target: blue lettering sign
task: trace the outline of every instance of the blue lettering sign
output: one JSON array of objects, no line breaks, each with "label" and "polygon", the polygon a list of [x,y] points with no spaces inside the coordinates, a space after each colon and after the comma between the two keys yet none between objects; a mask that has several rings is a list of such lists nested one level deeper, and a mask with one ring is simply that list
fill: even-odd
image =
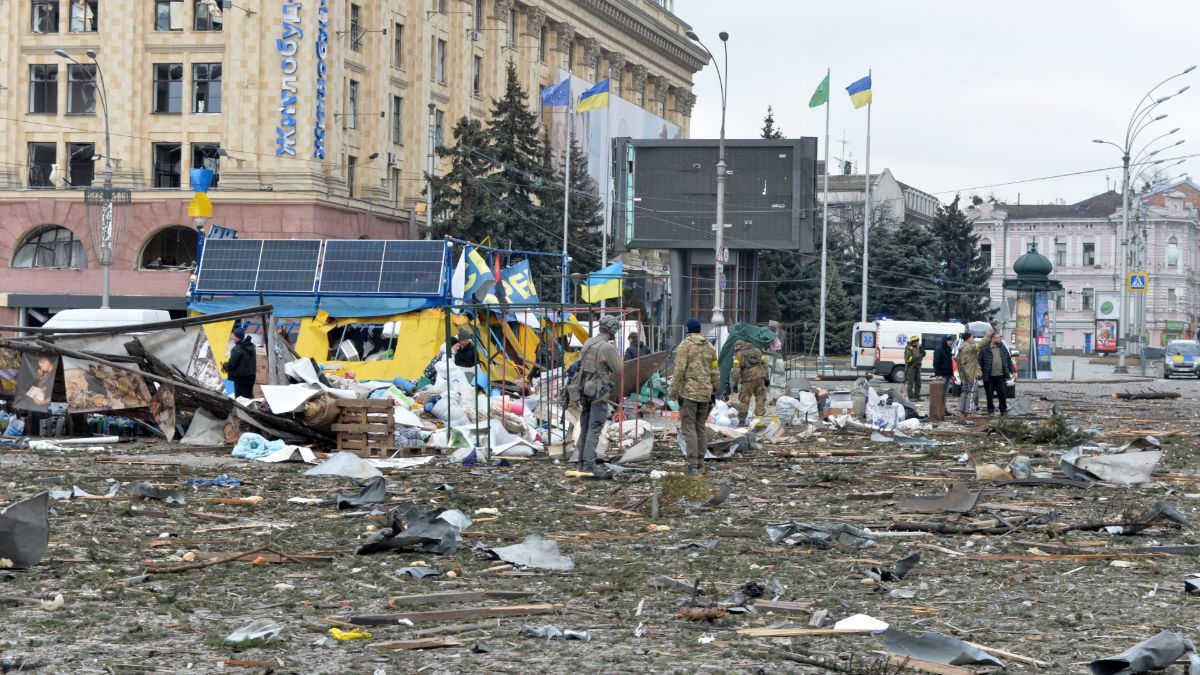
[{"label": "blue lettering sign", "polygon": [[315,51],[317,59],[316,72],[317,76],[316,89],[316,108],[313,145],[313,155],[315,159],[326,159],[326,117],[325,110],[328,43],[329,39],[328,28],[329,10],[327,0],[320,0],[317,15],[317,34],[315,40]]},{"label": "blue lettering sign", "polygon": [[282,74],[281,81],[279,113],[279,124],[276,128],[276,155],[296,156],[296,147],[297,123],[296,119],[298,98],[297,79],[298,61],[294,58],[299,50],[299,42],[303,37],[303,30],[301,26],[301,15],[302,3],[290,2],[282,2],[282,22],[281,37],[276,40],[275,47],[282,58],[280,62]]}]

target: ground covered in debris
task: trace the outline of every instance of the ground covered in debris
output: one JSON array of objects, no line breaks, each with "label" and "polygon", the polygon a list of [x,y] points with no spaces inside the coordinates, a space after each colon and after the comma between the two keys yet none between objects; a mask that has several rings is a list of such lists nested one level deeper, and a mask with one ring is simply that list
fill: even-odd
[{"label": "ground covered in debris", "polygon": [[[868,432],[821,430],[808,439],[778,442],[711,467],[706,481],[629,472],[610,482],[569,478],[564,465],[542,457],[501,467],[432,466],[387,472],[387,497],[378,510],[405,503],[457,509],[473,519],[454,553],[353,553],[387,518],[366,508],[337,511],[331,500],[359,489],[350,478],[303,475],[302,464],[271,465],[228,458],[228,448],[200,450],[159,443],[62,452],[0,449],[0,506],[56,486],[104,496],[112,481],[185,489],[186,505],[116,496],[53,501],[49,555],[33,570],[0,570],[0,671],[89,672],[462,672],[576,672],[591,665],[609,672],[829,672],[798,661],[826,658],[846,672],[885,672],[882,637],[830,630],[835,622],[861,612],[911,634],[929,631],[983,646],[1014,671],[1083,672],[1092,659],[1115,654],[1165,629],[1200,638],[1200,596],[1184,594],[1184,577],[1200,570],[1200,547],[1147,552],[1146,547],[1200,545],[1193,530],[1168,517],[1143,518],[1154,501],[1165,501],[1193,523],[1200,522],[1196,384],[1173,384],[1178,400],[1113,401],[1108,393],[1149,388],[1145,383],[1106,387],[1076,384],[1028,386],[1041,425],[1055,405],[1069,427],[1100,430],[1104,442],[1118,445],[1150,432],[1166,451],[1148,486],[1011,485],[976,478],[980,464],[1007,468],[1018,454],[1029,458],[1034,472],[1061,477],[1058,455],[1071,443],[1018,443],[1012,425],[987,435],[988,418],[940,424],[924,437],[956,444],[925,448],[872,441]],[[575,563],[569,572],[513,567],[480,549],[518,544],[533,531],[547,536]],[[845,536],[824,547],[797,535],[772,543],[767,525],[792,522],[825,527],[845,524],[873,532],[873,544]],[[906,497],[940,497],[955,484],[975,499],[965,514],[903,512]],[[239,650],[223,643],[228,634],[259,619],[282,626],[277,639]],[[329,629],[352,631],[357,617],[391,615],[391,625],[363,626],[370,639],[334,640]],[[645,470],[682,471],[680,453],[664,441]],[[185,481],[224,473],[245,481],[238,487],[185,488]],[[549,625],[586,634],[587,640],[544,639],[523,633]],[[920,552],[920,562],[899,580],[889,581],[898,560]],[[400,568],[434,566],[443,574],[415,579]],[[1145,526],[1134,536],[1108,534],[1105,526]],[[716,506],[703,505],[727,484],[729,497]],[[329,500],[318,504],[289,503],[295,497]],[[242,561],[216,562],[249,551]]]}]

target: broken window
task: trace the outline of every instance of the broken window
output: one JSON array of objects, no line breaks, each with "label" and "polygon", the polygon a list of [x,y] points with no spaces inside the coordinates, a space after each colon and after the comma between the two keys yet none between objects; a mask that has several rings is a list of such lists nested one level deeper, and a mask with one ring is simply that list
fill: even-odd
[{"label": "broken window", "polygon": [[155,0],[155,31],[182,31],[184,24],[183,0]]},{"label": "broken window", "polygon": [[364,33],[364,29],[361,22],[361,7],[356,4],[350,4],[350,29],[351,49],[356,52],[361,52]]},{"label": "broken window", "polygon": [[223,14],[219,0],[194,0],[194,31],[217,32],[223,31]]},{"label": "broken window", "polygon": [[160,230],[148,239],[139,258],[139,268],[153,270],[179,268],[194,268],[196,264],[198,235],[193,228],[175,225]]},{"label": "broken window", "polygon": [[222,76],[222,63],[199,63],[192,65],[193,97],[192,113],[221,113]]},{"label": "broken window", "polygon": [[179,188],[181,184],[181,144],[175,143],[153,143],[154,175],[153,188]]},{"label": "broken window", "polygon": [[28,144],[28,187],[51,188],[55,186],[55,181],[57,177],[57,151],[56,144],[52,142],[33,142]]},{"label": "broken window", "polygon": [[219,152],[220,148],[219,144],[192,143],[191,147],[192,151],[192,159],[191,168],[196,169],[208,169],[214,172],[211,184],[213,188],[217,187],[219,180]]},{"label": "broken window", "polygon": [[70,32],[77,33],[97,31],[98,17],[98,8],[99,0],[71,0],[70,9]]},{"label": "broken window", "polygon": [[96,83],[95,79],[96,65],[88,65],[68,64],[68,91],[67,114],[96,114]]},{"label": "broken window", "polygon": [[399,322],[387,322],[380,324],[349,324],[334,328],[328,332],[329,347],[328,358],[332,360],[347,361],[369,361],[392,359],[399,330]]},{"label": "broken window", "polygon": [[91,143],[67,143],[68,163],[67,185],[74,187],[84,187],[92,185],[95,177],[95,162],[97,157],[95,153],[95,145]]},{"label": "broken window", "polygon": [[45,225],[35,230],[27,236],[18,248],[14,256],[12,268],[57,268],[86,269],[87,264],[82,242],[68,229],[55,225]]},{"label": "broken window", "polygon": [[166,64],[154,64],[154,95],[152,113],[182,113],[182,107],[183,63],[168,63]]},{"label": "broken window", "polygon": [[42,34],[59,32],[59,0],[34,0],[32,4],[32,32]]},{"label": "broken window", "polygon": [[57,113],[57,80],[58,66],[53,64],[31,64],[30,69],[29,113],[47,113],[52,114]]}]

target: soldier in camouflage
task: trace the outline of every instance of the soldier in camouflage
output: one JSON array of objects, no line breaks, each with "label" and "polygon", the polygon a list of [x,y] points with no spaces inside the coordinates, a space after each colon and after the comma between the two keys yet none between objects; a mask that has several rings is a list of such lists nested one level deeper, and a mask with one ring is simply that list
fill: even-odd
[{"label": "soldier in camouflage", "polygon": [[676,351],[674,375],[670,384],[669,396],[679,402],[681,415],[679,436],[686,449],[689,476],[703,471],[703,460],[707,447],[706,422],[715,399],[720,380],[715,349],[700,333],[701,325],[697,319],[689,318],[686,325],[687,335]]},{"label": "soldier in camouflage", "polygon": [[619,384],[618,379],[622,373],[622,362],[612,341],[622,324],[615,316],[608,315],[600,319],[598,332],[585,343],[580,353],[579,368],[569,386],[581,405],[580,430],[577,446],[579,456],[580,470],[590,472],[600,478],[609,478],[611,474],[596,465],[596,448],[600,434],[612,410],[613,394]]},{"label": "soldier in camouflage", "polygon": [[745,419],[750,419],[750,403],[753,396],[755,404],[755,413],[761,416],[766,414],[766,384],[768,377],[768,370],[761,350],[746,341],[740,340],[735,343],[735,352],[731,374],[731,385],[734,391],[739,393],[739,409]]}]

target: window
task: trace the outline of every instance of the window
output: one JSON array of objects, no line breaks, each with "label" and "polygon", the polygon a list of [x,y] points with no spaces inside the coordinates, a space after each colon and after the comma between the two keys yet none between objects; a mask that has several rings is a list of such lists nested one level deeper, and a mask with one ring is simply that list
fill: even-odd
[{"label": "window", "polygon": [[48,113],[53,114],[57,113],[57,82],[58,66],[50,64],[31,64],[30,72],[29,113]]},{"label": "window", "polygon": [[437,0],[437,10],[439,13],[446,14],[447,12],[447,0]]},{"label": "window", "polygon": [[69,30],[74,33],[93,32],[97,31],[98,17],[98,8],[99,0],[71,0],[70,7],[70,21]]},{"label": "window", "polygon": [[1173,312],[1178,310],[1178,299],[1176,289],[1172,288],[1167,288],[1167,311]]},{"label": "window", "polygon": [[76,238],[70,230],[56,225],[46,225],[37,229],[27,236],[18,248],[13,260],[12,268],[55,268],[86,269],[87,263],[82,241]]},{"label": "window", "polygon": [[1055,301],[1055,310],[1066,310],[1066,302],[1065,304],[1066,294],[1063,292],[1059,292],[1054,295]]},{"label": "window", "polygon": [[399,23],[395,23],[393,29],[393,67],[404,69],[404,63],[403,52],[404,45],[403,36],[404,26]]},{"label": "window", "polygon": [[67,143],[68,166],[67,185],[74,187],[86,187],[92,185],[95,177],[95,145],[91,143]]},{"label": "window", "polygon": [[350,46],[353,51],[357,52],[361,52],[364,33],[361,21],[361,7],[356,4],[350,4],[350,37],[351,41]]},{"label": "window", "polygon": [[1055,244],[1055,254],[1054,265],[1057,267],[1064,267],[1067,263],[1067,243],[1057,242]]},{"label": "window", "polygon": [[992,246],[989,240],[983,240],[980,244],[980,259],[985,262],[987,266],[991,267],[993,265],[992,260]]},{"label": "window", "polygon": [[173,188],[177,189],[181,187],[181,165],[182,145],[177,143],[154,143],[153,148],[153,169],[154,173],[153,188]]},{"label": "window", "polygon": [[547,29],[544,25],[539,29],[538,46],[538,54],[539,62],[545,63],[546,59]]},{"label": "window", "polygon": [[95,79],[96,69],[94,65],[86,65],[68,64],[68,87],[67,114],[96,114],[96,88]]},{"label": "window", "polygon": [[1087,242],[1082,244],[1082,265],[1086,267],[1094,267],[1096,263],[1095,261],[1096,245],[1092,242]]},{"label": "window", "polygon": [[183,63],[168,63],[166,64],[154,64],[154,94],[152,112],[157,113],[182,113],[183,83]]},{"label": "window", "polygon": [[403,97],[393,95],[392,100],[392,127],[391,132],[393,144],[402,145],[402,121]]},{"label": "window", "polygon": [[1166,249],[1166,265],[1170,268],[1176,268],[1179,263],[1179,246],[1177,237],[1172,236],[1168,241]]},{"label": "window", "polygon": [[444,112],[441,110],[435,110],[434,127],[434,139],[435,147],[440,147],[443,145],[444,135]]},{"label": "window", "polygon": [[1054,332],[1053,335],[1053,347],[1057,349],[1063,348],[1065,344],[1065,337],[1063,332]]},{"label": "window", "polygon": [[481,97],[482,56],[477,55],[473,57],[472,84],[472,92],[475,97]]},{"label": "window", "polygon": [[194,0],[194,31],[221,32],[223,28],[223,12],[220,0]]},{"label": "window", "polygon": [[1088,311],[1092,310],[1094,306],[1095,292],[1094,288],[1083,288],[1081,292],[1081,310]]},{"label": "window", "polygon": [[47,143],[33,142],[28,144],[28,187],[51,188],[55,186],[57,175],[57,146],[54,142]]},{"label": "window", "polygon": [[514,46],[516,41],[517,25],[518,15],[517,10],[514,8],[509,10],[507,25],[507,45],[510,47]]},{"label": "window", "polygon": [[198,234],[193,228],[175,225],[166,227],[153,235],[146,241],[139,259],[139,268],[153,270],[187,268],[194,268],[196,263]]},{"label": "window", "polygon": [[192,65],[193,102],[192,113],[221,113],[222,77],[222,63],[199,63]]},{"label": "window", "polygon": [[357,157],[353,156],[348,156],[346,181],[349,195],[352,199],[355,195],[355,172],[357,161]]},{"label": "window", "polygon": [[474,5],[474,29],[477,31],[483,30],[484,26],[484,5],[483,0],[475,0]]},{"label": "window", "polygon": [[350,79],[348,89],[348,108],[346,116],[347,123],[346,127],[350,129],[357,129],[358,102],[359,82]]},{"label": "window", "polygon": [[31,29],[33,33],[59,33],[59,0],[32,0]]},{"label": "window", "polygon": [[445,83],[446,79],[446,41],[438,39],[435,45],[435,50],[433,62],[433,77],[436,82]]},{"label": "window", "polygon": [[208,169],[213,171],[213,175],[211,186],[214,188],[218,186],[219,178],[219,152],[220,148],[219,144],[197,143],[191,144],[192,157],[191,168],[196,169]]},{"label": "window", "polygon": [[155,31],[182,31],[184,26],[184,19],[183,0],[155,0]]},{"label": "window", "polygon": [[389,175],[391,196],[393,201],[393,205],[398,208],[400,205],[400,189],[401,173],[400,169],[394,167],[389,169]]},{"label": "window", "polygon": [[573,69],[575,62],[575,46],[573,41],[568,44],[566,57],[567,61],[567,70],[573,73]]}]

